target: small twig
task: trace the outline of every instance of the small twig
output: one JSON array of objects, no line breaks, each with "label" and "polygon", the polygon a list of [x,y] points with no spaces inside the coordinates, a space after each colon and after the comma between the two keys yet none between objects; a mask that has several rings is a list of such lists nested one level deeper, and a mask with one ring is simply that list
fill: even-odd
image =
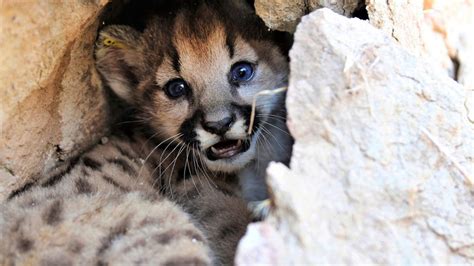
[{"label": "small twig", "polygon": [[447,150],[447,149],[440,144],[439,143],[433,136],[432,134],[428,132],[425,128],[420,129],[436,147],[447,160],[457,169],[458,169],[463,176],[471,187],[474,186],[474,180],[472,176],[466,171],[463,168],[458,161],[454,158],[452,156]]},{"label": "small twig", "polygon": [[280,93],[285,91],[289,88],[287,87],[283,87],[273,90],[267,90],[261,91],[258,93],[254,95],[252,106],[252,109],[250,118],[250,122],[247,134],[250,135],[251,135],[253,127],[255,122],[256,110],[256,106],[257,98],[260,96],[268,95],[272,95]]}]

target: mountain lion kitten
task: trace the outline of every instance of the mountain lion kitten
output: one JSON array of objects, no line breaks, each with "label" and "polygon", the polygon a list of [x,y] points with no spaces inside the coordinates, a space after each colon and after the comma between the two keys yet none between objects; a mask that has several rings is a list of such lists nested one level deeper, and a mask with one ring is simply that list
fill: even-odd
[{"label": "mountain lion kitten", "polygon": [[264,170],[269,161],[288,161],[291,143],[285,124],[284,95],[260,98],[258,102],[255,124],[251,135],[247,135],[253,97],[259,91],[277,88],[286,85],[288,69],[287,47],[275,45],[282,35],[268,30],[261,21],[243,1],[174,1],[179,4],[164,4],[142,31],[123,25],[110,25],[100,31],[96,47],[96,66],[107,86],[133,110],[133,121],[123,121],[123,125],[104,141],[92,147],[82,155],[63,163],[49,173],[39,176],[11,193],[7,201],[0,206],[0,265],[124,265],[147,264],[170,265],[232,265],[236,246],[252,217],[247,209],[247,202],[267,198],[264,180]]}]

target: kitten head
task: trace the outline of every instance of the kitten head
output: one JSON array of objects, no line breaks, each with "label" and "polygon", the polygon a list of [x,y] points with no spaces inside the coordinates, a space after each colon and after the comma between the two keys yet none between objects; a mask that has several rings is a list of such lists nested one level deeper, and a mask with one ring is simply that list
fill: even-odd
[{"label": "kitten head", "polygon": [[261,130],[260,126],[275,109],[284,108],[284,95],[265,96],[257,99],[256,118],[251,135],[246,134],[250,123],[251,108],[254,97],[259,91],[279,88],[287,84],[288,66],[286,53],[288,46],[281,46],[282,42],[275,41],[285,39],[284,34],[270,31],[248,6],[244,5],[242,1],[188,1],[180,5],[164,6],[160,13],[153,17],[142,32],[127,26],[116,25],[108,26],[100,32],[96,49],[97,68],[110,88],[121,98],[137,109],[141,119],[147,123],[161,139],[184,145],[190,149],[195,149],[190,154],[199,154],[209,169],[217,171],[230,172],[239,170],[255,158],[256,142]]}]

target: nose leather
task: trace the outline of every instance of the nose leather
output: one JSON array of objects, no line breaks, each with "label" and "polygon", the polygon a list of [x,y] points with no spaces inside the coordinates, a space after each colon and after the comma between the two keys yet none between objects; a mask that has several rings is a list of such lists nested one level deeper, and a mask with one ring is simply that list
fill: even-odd
[{"label": "nose leather", "polygon": [[234,122],[234,117],[227,117],[219,121],[205,122],[203,124],[204,129],[210,132],[211,133],[218,135],[223,135],[230,129]]}]

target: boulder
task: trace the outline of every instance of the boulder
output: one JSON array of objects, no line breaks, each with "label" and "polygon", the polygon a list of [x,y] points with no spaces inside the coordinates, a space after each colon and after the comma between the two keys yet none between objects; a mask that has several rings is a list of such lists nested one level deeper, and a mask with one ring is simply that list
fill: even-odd
[{"label": "boulder", "polygon": [[399,0],[395,1],[377,0],[358,1],[352,0],[317,1],[313,0],[308,1],[268,0],[256,0],[255,5],[258,13],[270,28],[290,32],[294,32],[301,17],[316,9],[326,7],[337,13],[348,17],[360,15],[369,20],[371,24],[380,29],[393,38],[414,55],[432,59],[434,64],[442,68],[454,79],[465,85],[469,84],[471,90],[474,78],[474,36],[471,32],[474,27],[474,2],[470,0]]},{"label": "boulder", "polygon": [[316,9],[325,7],[329,8],[338,13],[347,16],[351,16],[356,9],[363,4],[364,0],[347,0],[343,1],[325,0],[255,0],[255,6],[256,10],[259,15],[270,28],[283,31],[294,32],[302,16],[307,14]]},{"label": "boulder", "polygon": [[[274,163],[267,170],[274,209],[263,223],[253,225],[241,242],[236,260],[239,265],[253,265],[252,252],[261,255],[256,262],[274,262],[276,257],[267,251],[274,250],[273,254],[284,254],[274,265],[363,264],[474,264],[474,123],[468,119],[465,97],[467,89],[451,79],[439,68],[433,68],[429,62],[412,54],[391,38],[365,21],[345,18],[327,9],[320,9],[304,18],[298,27],[291,55],[291,75],[287,101],[290,132],[296,138],[290,168]],[[249,244],[258,250],[249,250]]]},{"label": "boulder", "polygon": [[99,1],[74,1],[4,2],[0,5],[0,24],[2,28],[0,32],[0,85],[0,178],[1,182],[0,199],[4,196],[1,190],[9,191],[19,183],[54,166],[57,161],[64,160],[74,152],[78,152],[96,141],[104,133],[106,113],[104,93],[94,66],[93,47],[100,21],[100,15],[108,0]]}]

